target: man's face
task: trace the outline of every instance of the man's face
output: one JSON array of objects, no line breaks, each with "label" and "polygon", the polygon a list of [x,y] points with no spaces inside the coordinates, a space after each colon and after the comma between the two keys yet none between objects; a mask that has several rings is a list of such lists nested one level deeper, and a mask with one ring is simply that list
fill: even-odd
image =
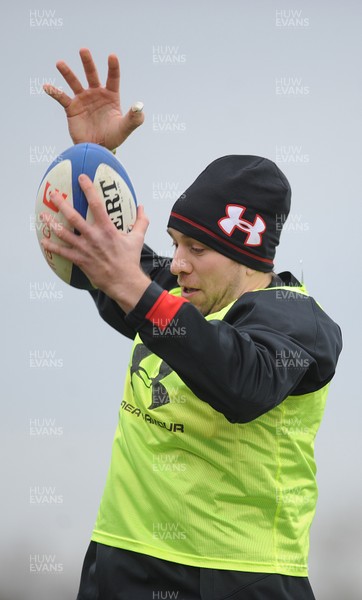
[{"label": "man's face", "polygon": [[205,316],[215,312],[226,306],[241,295],[243,286],[245,267],[192,238],[185,235],[172,228],[168,228],[168,232],[172,238],[175,249],[174,255],[170,270],[178,279],[178,283],[182,291],[182,296],[191,302]]}]

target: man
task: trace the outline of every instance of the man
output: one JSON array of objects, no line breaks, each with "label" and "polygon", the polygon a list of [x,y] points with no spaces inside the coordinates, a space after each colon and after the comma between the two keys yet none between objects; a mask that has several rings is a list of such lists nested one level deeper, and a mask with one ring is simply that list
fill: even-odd
[{"label": "man", "polygon": [[[274,274],[274,256],[280,233],[277,223],[288,214],[291,194],[288,181],[273,162],[256,156],[225,156],[211,163],[175,203],[167,226],[176,250],[170,268],[159,265],[144,240],[148,222],[142,207],[130,234],[119,233],[110,221],[88,177],[79,178],[96,221],[91,227],[56,192],[51,197],[80,236],[58,227],[55,220],[45,216],[67,248],[44,239],[44,247],[77,263],[98,289],[91,293],[103,318],[124,335],[134,339],[107,481],[82,573],[78,600],[107,600],[171,598],[182,600],[308,600],[314,598],[308,579],[309,529],[314,515],[317,495],[313,442],[323,414],[329,382],[333,376],[341,345],[340,330],[290,273]],[[76,96],[56,95],[67,113],[71,136],[74,142],[94,141],[114,149],[144,120],[141,112],[133,110],[121,117],[118,92],[119,70],[117,58],[110,55],[107,87],[102,89],[89,51],[82,49],[81,56],[90,88],[85,90],[64,62],[57,65]],[[55,96],[54,88],[46,85],[46,92]]]}]

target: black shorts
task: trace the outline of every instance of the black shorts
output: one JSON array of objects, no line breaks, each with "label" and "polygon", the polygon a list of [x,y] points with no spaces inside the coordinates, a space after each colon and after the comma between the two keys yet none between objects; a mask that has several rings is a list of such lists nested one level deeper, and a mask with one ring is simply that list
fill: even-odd
[{"label": "black shorts", "polygon": [[149,556],[96,543],[91,541],[85,557],[77,600],[315,600],[308,578],[264,573],[254,573],[193,567],[163,560]]}]

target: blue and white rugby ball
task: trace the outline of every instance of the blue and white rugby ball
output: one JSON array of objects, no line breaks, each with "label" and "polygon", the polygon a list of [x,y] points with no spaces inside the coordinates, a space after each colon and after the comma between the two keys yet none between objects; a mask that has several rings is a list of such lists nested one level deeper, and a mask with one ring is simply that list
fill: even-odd
[{"label": "blue and white rugby ball", "polygon": [[[136,219],[137,207],[136,196],[131,182],[124,168],[112,153],[103,147],[92,143],[81,143],[73,146],[65,151],[55,159],[46,172],[40,184],[37,196],[35,213],[37,234],[39,243],[43,237],[49,238],[59,244],[65,244],[52,232],[47,224],[41,222],[39,216],[42,212],[51,214],[68,229],[73,230],[68,222],[51,201],[49,195],[51,191],[56,190],[91,224],[94,220],[85,196],[78,183],[78,176],[83,173],[87,174],[93,182],[112,222],[118,230],[128,233]],[[41,245],[46,261],[56,274],[65,282],[76,288],[85,289],[94,289],[91,283],[84,273],[78,267],[68,260],[53,253],[43,250]]]}]

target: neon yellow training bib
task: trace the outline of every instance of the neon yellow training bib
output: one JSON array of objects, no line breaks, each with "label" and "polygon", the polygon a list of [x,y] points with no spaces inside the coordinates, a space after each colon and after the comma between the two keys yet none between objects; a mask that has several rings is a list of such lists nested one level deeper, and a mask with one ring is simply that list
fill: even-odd
[{"label": "neon yellow training bib", "polygon": [[[149,351],[136,335],[119,414],[119,422],[114,439],[111,463],[92,538],[97,542],[192,566],[231,570],[277,573],[295,576],[308,576],[307,563],[309,547],[309,529],[315,513],[317,490],[315,476],[314,441],[324,410],[328,385],[314,393],[286,398],[281,404],[255,420],[245,424],[232,424],[206,402],[197,398],[174,371],[160,358]],[[205,319],[222,319],[233,303]],[[292,287],[293,292],[305,293],[305,289]]]}]

